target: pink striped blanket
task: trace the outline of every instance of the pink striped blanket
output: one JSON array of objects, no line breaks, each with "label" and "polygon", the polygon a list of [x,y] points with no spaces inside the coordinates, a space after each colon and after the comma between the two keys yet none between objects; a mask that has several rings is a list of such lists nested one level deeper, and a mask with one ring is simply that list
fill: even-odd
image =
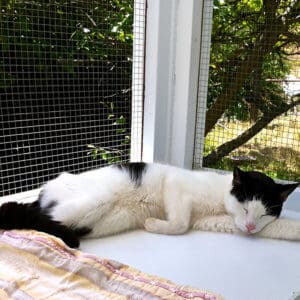
[{"label": "pink striped blanket", "polygon": [[0,299],[14,299],[18,300],[41,299],[55,299],[59,300],[66,299],[78,300],[85,299],[152,299],[202,299],[219,300],[223,297],[213,293],[185,286],[180,286],[165,279],[144,273],[126,265],[110,260],[97,257],[69,248],[59,239],[41,232],[22,230],[4,231],[0,229]]}]

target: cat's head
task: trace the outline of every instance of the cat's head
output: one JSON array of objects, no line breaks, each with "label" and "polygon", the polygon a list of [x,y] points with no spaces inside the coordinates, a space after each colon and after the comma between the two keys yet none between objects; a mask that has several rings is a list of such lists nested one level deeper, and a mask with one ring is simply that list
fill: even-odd
[{"label": "cat's head", "polygon": [[251,234],[258,232],[263,229],[266,225],[270,223],[280,216],[283,204],[289,195],[300,184],[278,184],[274,182],[274,180],[262,173],[253,171],[245,172],[236,167],[233,172],[232,189],[231,189],[229,198],[225,202],[227,211],[232,214],[236,225],[243,232]]}]

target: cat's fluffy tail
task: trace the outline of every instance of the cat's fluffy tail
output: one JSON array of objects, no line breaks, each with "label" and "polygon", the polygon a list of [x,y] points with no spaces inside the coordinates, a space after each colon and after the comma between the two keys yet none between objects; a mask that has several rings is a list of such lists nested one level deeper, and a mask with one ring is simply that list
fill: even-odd
[{"label": "cat's fluffy tail", "polygon": [[25,203],[9,202],[5,203],[0,206],[0,229],[31,229],[44,232],[58,237],[62,239],[67,245],[73,248],[79,247],[79,240],[76,233],[71,229],[60,223],[51,219],[51,217],[46,214],[42,212],[38,201],[31,203]]}]

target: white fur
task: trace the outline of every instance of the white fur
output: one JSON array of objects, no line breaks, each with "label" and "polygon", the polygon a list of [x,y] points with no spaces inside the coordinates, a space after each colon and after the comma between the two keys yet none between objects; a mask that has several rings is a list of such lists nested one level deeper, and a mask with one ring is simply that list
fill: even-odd
[{"label": "white fur", "polygon": [[[228,232],[232,233],[247,232],[246,223],[255,223],[256,229],[250,233],[260,232],[262,236],[273,238],[290,238],[300,240],[300,224],[294,225],[296,234],[286,235],[285,230],[277,230],[281,220],[273,221],[274,231],[267,225],[276,218],[269,216],[264,216],[266,212],[264,207],[258,198],[243,204],[239,203],[235,197],[230,194],[232,186],[232,175],[225,175],[213,172],[203,171],[190,171],[156,163],[147,165],[146,171],[143,175],[141,185],[137,187],[135,182],[132,182],[127,173],[113,166],[101,168],[76,175],[65,173],[44,185],[40,204],[45,208],[54,201],[58,204],[53,207],[50,214],[55,220],[60,221],[66,225],[76,227],[88,227],[93,229],[88,237],[98,237],[108,235],[135,228],[144,228],[148,231],[165,234],[182,234],[190,228],[220,232]],[[288,227],[285,220],[283,227]]]},{"label": "white fur", "polygon": [[233,216],[236,226],[243,232],[247,233],[248,231],[246,225],[250,223],[254,224],[256,228],[250,232],[252,233],[256,233],[260,231],[268,224],[276,219],[276,217],[268,215],[265,207],[260,199],[250,199],[246,203],[241,203],[236,200],[234,196],[227,192],[227,196],[224,199],[227,212]]}]

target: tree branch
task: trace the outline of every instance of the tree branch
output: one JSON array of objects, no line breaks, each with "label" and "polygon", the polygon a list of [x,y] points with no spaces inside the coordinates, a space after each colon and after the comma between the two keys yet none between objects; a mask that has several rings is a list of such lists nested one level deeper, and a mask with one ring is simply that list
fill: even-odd
[{"label": "tree branch", "polygon": [[264,11],[269,15],[265,19],[265,24],[261,28],[261,33],[253,46],[248,48],[248,53],[245,59],[237,65],[233,75],[232,74],[227,74],[222,93],[218,96],[212,106],[208,110],[206,116],[205,135],[212,130],[212,129],[228,107],[233,101],[236,95],[244,85],[247,80],[252,73],[254,71],[261,65],[266,55],[274,51],[274,47],[278,40],[280,34],[286,34],[288,28],[276,14],[280,1],[270,0],[264,0]]},{"label": "tree branch", "polygon": [[213,163],[218,161],[235,149],[247,142],[264,128],[273,120],[277,117],[281,115],[297,105],[300,104],[300,100],[299,97],[297,101],[293,101],[289,104],[281,106],[281,110],[274,110],[270,113],[265,114],[252,126],[237,137],[223,144],[217,148],[205,157],[203,159],[203,166],[207,167]]}]

